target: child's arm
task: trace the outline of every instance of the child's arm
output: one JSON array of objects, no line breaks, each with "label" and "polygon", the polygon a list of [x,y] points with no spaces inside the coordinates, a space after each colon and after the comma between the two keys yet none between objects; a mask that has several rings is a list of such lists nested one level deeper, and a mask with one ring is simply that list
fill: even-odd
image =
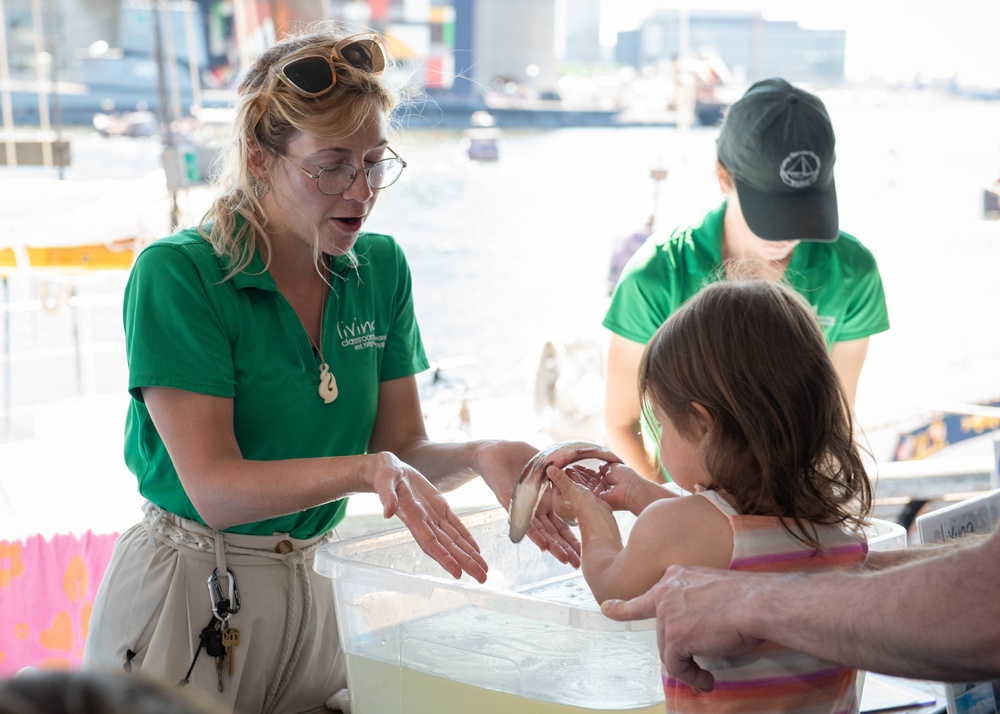
[{"label": "child's arm", "polygon": [[551,466],[546,473],[554,485],[553,501],[555,511],[560,517],[578,520],[581,533],[583,574],[598,602],[611,598],[631,598],[648,590],[672,564],[728,566],[732,553],[732,531],[725,516],[704,498],[669,498],[655,501],[641,513],[632,529],[627,546],[623,545],[620,533],[611,507],[559,469]]},{"label": "child's arm", "polygon": [[585,478],[589,476],[596,476],[593,472],[577,469],[576,478],[571,478],[563,470],[551,465],[545,472],[554,485],[552,497],[554,513],[563,519],[578,522],[581,534],[581,558],[584,577],[596,596],[608,564],[623,548],[620,532],[611,506],[593,493],[596,478]]},{"label": "child's arm", "polygon": [[611,505],[614,510],[626,510],[638,516],[647,506],[657,500],[675,497],[679,494],[658,483],[651,481],[624,464],[605,464],[599,468],[601,490],[597,493],[601,499]]}]

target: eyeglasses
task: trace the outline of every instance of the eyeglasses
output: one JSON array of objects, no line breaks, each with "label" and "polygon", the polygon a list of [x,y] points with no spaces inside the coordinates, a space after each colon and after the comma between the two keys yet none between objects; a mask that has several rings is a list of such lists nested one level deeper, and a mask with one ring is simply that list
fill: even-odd
[{"label": "eyeglasses", "polygon": [[[359,172],[353,165],[343,164],[332,167],[322,168],[314,175],[309,170],[293,161],[284,154],[279,155],[304,172],[310,178],[315,180],[318,190],[325,195],[338,195],[346,191],[354,182]],[[380,190],[388,187],[397,181],[407,164],[391,147],[386,147],[394,156],[376,162],[369,167],[360,170],[365,174],[369,187],[373,190]]]},{"label": "eyeglasses", "polygon": [[340,61],[360,70],[366,71],[376,75],[384,71],[387,64],[387,56],[381,37],[376,33],[364,33],[350,36],[338,42],[333,46],[331,54],[313,54],[297,57],[282,66],[277,76],[282,81],[303,95],[309,97],[318,97],[328,92],[335,86],[337,79],[335,61]]}]

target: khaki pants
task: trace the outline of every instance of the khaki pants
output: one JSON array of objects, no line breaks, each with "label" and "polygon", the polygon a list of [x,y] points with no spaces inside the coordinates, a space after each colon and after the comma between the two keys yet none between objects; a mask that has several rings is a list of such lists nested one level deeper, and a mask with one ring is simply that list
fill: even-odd
[{"label": "khaki pants", "polygon": [[[216,660],[202,649],[191,673],[189,690],[197,688],[215,711],[239,714],[266,713],[293,714],[320,707],[347,683],[333,604],[331,581],[313,571],[313,553],[330,535],[304,541],[283,536],[249,536],[217,532],[146,504],[146,518],[120,537],[96,598],[83,663],[85,669],[121,672],[131,649],[131,670],[175,684],[185,677],[199,643],[199,635],[213,616],[208,581],[214,569],[234,571],[241,601],[240,611],[230,617],[229,624],[241,634],[233,655],[233,676],[228,675],[228,661],[223,670],[223,693],[219,693]],[[228,597],[229,581],[223,574],[218,580],[224,594]]]}]

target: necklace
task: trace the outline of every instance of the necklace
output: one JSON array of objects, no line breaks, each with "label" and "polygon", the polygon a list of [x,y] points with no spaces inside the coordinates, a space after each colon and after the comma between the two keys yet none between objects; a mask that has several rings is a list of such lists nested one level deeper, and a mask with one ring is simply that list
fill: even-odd
[{"label": "necklace", "polygon": [[319,344],[313,341],[310,333],[306,330],[307,337],[320,361],[319,368],[319,381],[318,394],[325,404],[331,403],[337,399],[338,393],[338,389],[334,375],[330,371],[323,354],[321,347],[322,343],[325,312],[325,306],[327,298],[326,292],[324,291],[321,305],[320,322]]}]

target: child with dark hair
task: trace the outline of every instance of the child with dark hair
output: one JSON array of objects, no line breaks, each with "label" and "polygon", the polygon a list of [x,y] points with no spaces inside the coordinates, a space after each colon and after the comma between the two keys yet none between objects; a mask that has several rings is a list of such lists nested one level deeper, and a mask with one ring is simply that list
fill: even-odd
[{"label": "child with dark hair", "polygon": [[[673,563],[755,571],[784,571],[842,567],[863,563],[868,550],[863,531],[872,503],[872,489],[854,440],[850,403],[830,358],[819,325],[803,298],[779,282],[762,278],[714,282],[694,296],[666,321],[646,347],[640,366],[639,389],[653,422],[659,424],[660,457],[678,487],[691,494],[683,497],[645,479],[624,464],[607,464],[596,471],[580,466],[546,471],[554,484],[556,513],[579,522],[583,546],[583,573],[597,600],[630,598],[647,591]],[[715,690],[704,694],[671,677],[663,678],[667,712],[857,712],[854,671],[767,643],[747,656],[698,663],[716,675]],[[625,545],[611,511],[621,507],[639,514]]]}]

